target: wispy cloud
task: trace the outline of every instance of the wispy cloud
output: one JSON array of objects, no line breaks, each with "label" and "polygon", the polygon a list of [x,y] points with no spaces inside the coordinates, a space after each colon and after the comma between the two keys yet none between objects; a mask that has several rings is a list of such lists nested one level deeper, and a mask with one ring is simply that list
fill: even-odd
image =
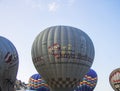
[{"label": "wispy cloud", "polygon": [[57,10],[59,6],[60,5],[56,2],[53,2],[48,4],[48,8],[50,12],[54,12],[57,11]]},{"label": "wispy cloud", "polygon": [[43,4],[41,0],[25,0],[27,5],[33,7],[31,8],[36,8],[43,9]]},{"label": "wispy cloud", "polygon": [[50,12],[57,12],[59,9],[67,7],[71,7],[76,1],[77,0],[67,0],[63,1],[59,0],[51,0],[53,1],[45,0],[47,1],[41,0],[25,0],[28,6],[31,6],[33,8],[37,8],[41,10],[46,10]]},{"label": "wispy cloud", "polygon": [[68,5],[72,6],[75,2],[77,0],[68,0]]}]

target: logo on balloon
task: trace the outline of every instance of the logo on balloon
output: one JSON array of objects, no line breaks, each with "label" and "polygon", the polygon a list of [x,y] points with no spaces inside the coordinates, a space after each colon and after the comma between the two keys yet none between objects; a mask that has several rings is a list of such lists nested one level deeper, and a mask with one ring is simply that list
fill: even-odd
[{"label": "logo on balloon", "polygon": [[53,44],[53,45],[48,47],[48,51],[51,56],[52,54],[55,58],[59,59],[60,58],[74,58],[75,57],[75,53],[73,49],[72,51],[72,45],[68,44],[67,46],[62,46],[57,43]]},{"label": "logo on balloon", "polygon": [[54,57],[58,59],[61,58],[70,58],[79,59],[86,60],[87,57],[87,61],[93,60],[90,58],[86,56],[88,55],[82,55],[80,52],[76,53],[75,54],[75,50],[72,49],[72,45],[71,44],[65,45],[67,46],[62,46],[57,43],[53,44],[53,45],[48,47],[48,49],[49,55],[53,55]]},{"label": "logo on balloon", "polygon": [[5,61],[6,63],[10,63],[11,64],[12,59],[12,55],[9,51],[5,56]]},{"label": "logo on balloon", "polygon": [[14,63],[18,58],[16,55],[17,54],[12,54],[9,52],[8,51],[4,58],[6,63],[10,64],[10,65]]}]

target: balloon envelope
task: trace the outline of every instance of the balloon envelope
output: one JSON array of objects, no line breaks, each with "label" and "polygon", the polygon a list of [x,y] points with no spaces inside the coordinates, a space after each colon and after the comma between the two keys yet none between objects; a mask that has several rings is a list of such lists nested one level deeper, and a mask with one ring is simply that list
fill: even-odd
[{"label": "balloon envelope", "polygon": [[28,85],[30,90],[41,91],[50,91],[49,88],[49,87],[46,83],[42,78],[40,75],[41,74],[35,74],[30,77]]},{"label": "balloon envelope", "polygon": [[110,84],[115,91],[120,91],[120,68],[118,68],[114,70],[110,73],[109,80]]},{"label": "balloon envelope", "polygon": [[42,31],[35,39],[32,46],[32,52],[31,50],[32,55],[32,59],[35,66],[37,70],[48,83],[49,85],[52,89],[61,90],[63,91],[68,89],[70,91],[70,89],[76,86],[77,82],[79,82],[87,72],[91,66],[93,62],[94,56],[94,47],[92,41],[86,33],[85,33],[81,30],[73,27],[67,26],[52,26]]},{"label": "balloon envelope", "polygon": [[2,91],[6,91],[6,89],[8,90],[9,88],[9,91],[13,91],[13,89],[16,79],[16,77],[18,69],[18,63],[19,63],[18,59],[18,55],[17,51],[15,47],[12,43],[12,42],[5,38],[1,36],[0,37],[0,89],[1,87]]},{"label": "balloon envelope", "polygon": [[98,77],[97,78],[97,73],[92,69],[90,69],[86,75],[85,75],[83,79],[79,84],[76,90],[77,91],[93,91],[97,83]]}]

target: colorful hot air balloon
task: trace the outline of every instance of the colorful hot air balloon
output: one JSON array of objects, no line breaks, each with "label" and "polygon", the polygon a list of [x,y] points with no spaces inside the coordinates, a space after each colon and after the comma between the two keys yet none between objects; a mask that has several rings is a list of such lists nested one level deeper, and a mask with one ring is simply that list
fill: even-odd
[{"label": "colorful hot air balloon", "polygon": [[46,81],[48,84],[52,89],[52,91],[73,91],[78,81],[82,80],[82,79],[87,72],[91,66],[93,62],[94,56],[94,47],[92,41],[86,33],[79,29],[73,27],[67,26],[54,26],[50,27],[41,32],[40,33],[35,39],[32,46],[32,52],[31,50],[32,55],[32,59],[35,66],[37,70]]},{"label": "colorful hot air balloon", "polygon": [[50,87],[46,84],[45,80],[43,80],[41,76],[39,75],[41,74],[33,74],[29,79],[28,85],[30,90],[41,91],[50,91],[49,88]]},{"label": "colorful hot air balloon", "polygon": [[93,91],[97,83],[98,78],[96,72],[92,69],[90,69],[86,75],[85,75],[83,79],[79,84],[76,90],[77,91]]},{"label": "colorful hot air balloon", "polygon": [[114,70],[110,73],[109,80],[110,84],[115,91],[120,91],[120,68],[118,68]]},{"label": "colorful hot air balloon", "polygon": [[1,36],[0,37],[0,86],[1,90],[0,91],[14,91],[14,86],[16,79],[17,72],[18,70],[18,66],[19,62],[18,55],[17,51],[14,45],[7,39]]}]

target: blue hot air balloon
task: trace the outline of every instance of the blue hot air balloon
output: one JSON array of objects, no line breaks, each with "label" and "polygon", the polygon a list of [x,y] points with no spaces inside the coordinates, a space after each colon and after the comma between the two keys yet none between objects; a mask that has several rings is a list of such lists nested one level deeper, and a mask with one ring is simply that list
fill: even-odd
[{"label": "blue hot air balloon", "polygon": [[76,91],[93,91],[96,86],[98,78],[96,72],[92,69],[90,69],[88,73],[84,76],[83,80],[79,83],[77,88]]},{"label": "blue hot air balloon", "polygon": [[73,91],[75,86],[76,86],[79,81],[82,80],[82,79],[87,72],[91,66],[93,62],[94,58],[94,46],[91,39],[90,38],[86,33],[81,30],[80,29],[69,26],[51,26],[53,27],[49,27],[39,33],[37,37],[35,39],[33,43],[31,52],[32,56],[32,59],[35,67],[41,76],[44,77],[44,78],[48,84],[52,89],[52,91]]},{"label": "blue hot air balloon", "polygon": [[14,91],[14,87],[16,79],[17,72],[18,70],[18,66],[19,62],[17,50],[16,49],[12,42],[7,39],[7,38],[0,36],[0,89],[1,89],[0,91]]},{"label": "blue hot air balloon", "polygon": [[30,90],[41,91],[50,91],[49,88],[50,87],[46,84],[45,79],[44,81],[40,74],[33,74],[29,79],[28,85]]}]

